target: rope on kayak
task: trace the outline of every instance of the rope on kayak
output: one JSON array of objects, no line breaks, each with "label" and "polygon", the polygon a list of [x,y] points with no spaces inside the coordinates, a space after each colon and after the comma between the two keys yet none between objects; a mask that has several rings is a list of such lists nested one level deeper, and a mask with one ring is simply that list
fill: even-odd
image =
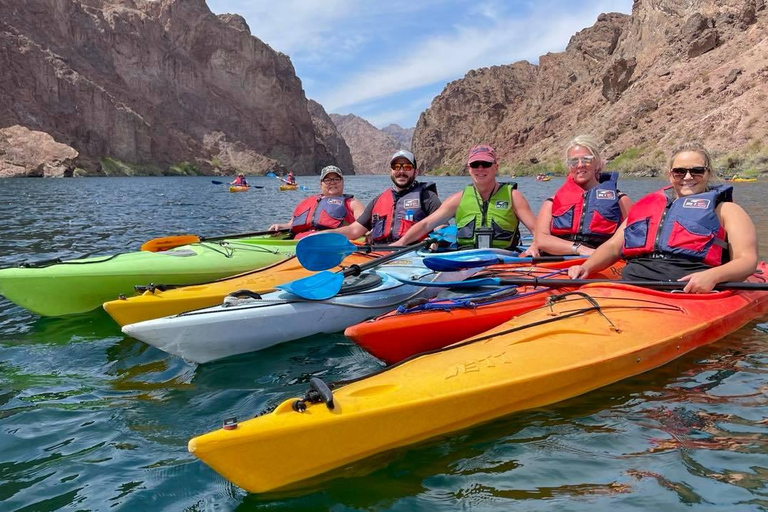
[{"label": "rope on kayak", "polygon": [[[592,311],[596,311],[607,320],[614,330],[618,330],[615,326],[605,315],[601,310],[606,307],[600,305],[595,299],[608,299],[612,297],[592,297],[583,292],[572,291],[549,298],[562,302],[566,301],[565,297],[571,295],[579,295],[591,303],[591,307],[581,308],[563,313],[557,316],[515,327],[502,331],[452,344],[448,346],[422,352],[413,355],[398,362],[365,375],[351,379],[333,382],[328,385],[331,389],[357,382],[370,377],[386,372],[421,356],[444,352],[478,342],[521,331],[529,328],[556,322],[587,313]],[[636,309],[665,309],[683,312],[682,308],[655,301],[640,299],[621,299],[626,300],[655,304],[655,306],[636,307]],[[627,307],[625,306],[608,306],[609,309]]]},{"label": "rope on kayak", "polygon": [[[451,298],[438,298],[427,300],[415,305],[400,305],[396,310],[398,314],[406,314],[421,311],[448,311],[452,309],[471,308],[503,302],[549,292],[551,288],[543,288],[522,294],[517,293],[518,285],[512,285],[507,287],[497,288],[484,292]],[[493,269],[486,275],[494,275],[498,273],[513,273],[525,275],[531,275],[536,269],[521,270],[509,269]],[[543,278],[553,277],[564,273],[567,269],[546,273]],[[493,295],[499,296],[493,300],[478,301],[472,300]],[[513,293],[503,293],[509,291]]]},{"label": "rope on kayak", "polygon": [[119,253],[114,255],[106,256],[102,260],[88,261],[66,261],[59,258],[27,262],[22,262],[16,265],[17,268],[44,268],[58,264],[67,265],[83,265],[101,263],[108,261],[125,253]]}]

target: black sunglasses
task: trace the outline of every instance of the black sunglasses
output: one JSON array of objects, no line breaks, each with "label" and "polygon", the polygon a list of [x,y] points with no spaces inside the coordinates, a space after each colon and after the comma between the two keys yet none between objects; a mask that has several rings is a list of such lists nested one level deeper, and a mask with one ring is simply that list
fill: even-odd
[{"label": "black sunglasses", "polygon": [[708,167],[702,167],[684,168],[680,167],[671,169],[672,175],[677,179],[683,179],[687,173],[690,173],[692,177],[703,177],[708,170]]},{"label": "black sunglasses", "polygon": [[485,169],[490,168],[493,164],[493,162],[479,161],[474,161],[469,164],[470,167],[474,169],[481,167]]}]

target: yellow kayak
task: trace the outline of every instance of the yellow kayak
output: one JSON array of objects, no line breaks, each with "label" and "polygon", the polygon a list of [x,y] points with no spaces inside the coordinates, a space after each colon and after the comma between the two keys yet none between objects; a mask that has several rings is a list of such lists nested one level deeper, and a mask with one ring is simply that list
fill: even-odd
[{"label": "yellow kayak", "polygon": [[279,188],[280,191],[289,191],[296,190],[299,188],[298,185],[282,184]]},{"label": "yellow kayak", "polygon": [[[418,356],[390,369],[334,390],[331,402],[292,399],[282,402],[273,412],[238,423],[231,421],[225,428],[191,439],[188,450],[230,481],[251,492],[264,492],[295,486],[303,480],[333,476],[327,472],[373,455],[448,433],[519,411],[545,406],[656,368],[698,347],[713,342],[768,311],[768,293],[759,291],[729,291],[700,295],[654,291],[619,283],[589,285],[565,295],[558,301],[518,317],[471,340],[460,342],[434,354]],[[314,380],[315,398],[322,398],[323,382]],[[752,276],[751,281],[765,283],[763,276]]]},{"label": "yellow kayak", "polygon": [[230,186],[229,188],[229,192],[245,192],[247,191],[251,188],[247,186]]},{"label": "yellow kayak", "polygon": [[[150,289],[139,295],[103,303],[104,310],[121,326],[147,320],[169,316],[196,309],[219,305],[228,294],[240,290],[252,291],[260,294],[274,291],[277,285],[308,276],[313,273],[302,267],[295,256],[272,265],[225,279],[203,284],[186,286],[166,290]],[[365,255],[356,253],[347,257],[341,264],[345,266],[363,263],[378,254]]]},{"label": "yellow kayak", "polygon": [[756,178],[735,178],[730,181],[734,182],[753,182],[757,181]]}]

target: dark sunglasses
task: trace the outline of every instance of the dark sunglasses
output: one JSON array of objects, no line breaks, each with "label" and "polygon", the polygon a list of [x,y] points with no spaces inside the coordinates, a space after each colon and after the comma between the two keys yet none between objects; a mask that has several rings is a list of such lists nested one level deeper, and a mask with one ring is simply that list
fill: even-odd
[{"label": "dark sunglasses", "polygon": [[493,162],[479,161],[474,161],[469,164],[470,168],[476,169],[481,167],[485,169],[490,168],[493,164]]},{"label": "dark sunglasses", "polygon": [[391,165],[391,169],[394,170],[403,170],[410,171],[414,169],[413,165],[409,163],[395,163]]},{"label": "dark sunglasses", "polygon": [[709,169],[706,167],[702,167],[684,168],[680,167],[671,169],[671,173],[675,179],[683,179],[686,175],[686,174],[690,173],[692,177],[703,177]]},{"label": "dark sunglasses", "polygon": [[339,183],[343,181],[343,178],[337,178],[325,178],[322,180],[321,181],[328,184],[333,183]]}]

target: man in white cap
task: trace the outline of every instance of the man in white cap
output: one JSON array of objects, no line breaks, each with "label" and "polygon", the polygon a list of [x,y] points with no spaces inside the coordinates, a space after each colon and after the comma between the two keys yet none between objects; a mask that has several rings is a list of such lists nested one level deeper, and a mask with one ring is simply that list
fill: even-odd
[{"label": "man in white cap", "polygon": [[487,144],[481,144],[470,149],[466,165],[473,182],[463,190],[448,197],[438,210],[417,224],[394,245],[407,245],[424,237],[436,227],[446,223],[454,216],[458,230],[457,239],[459,246],[491,247],[498,248],[515,248],[519,239],[518,222],[522,222],[533,234],[536,222],[536,218],[523,194],[517,190],[517,183],[500,183],[495,179],[499,167],[495,150]]},{"label": "man in white cap", "polygon": [[351,224],[335,230],[351,239],[356,239],[369,232],[369,242],[374,243],[390,243],[399,239],[415,224],[437,210],[441,205],[435,183],[422,183],[416,180],[418,173],[416,159],[411,151],[399,150],[390,157],[390,175],[393,185],[368,204],[362,214]]},{"label": "man in white cap", "polygon": [[363,213],[364,205],[352,195],[344,194],[344,184],[342,171],[339,167],[331,165],[322,169],[320,176],[321,194],[310,196],[301,201],[294,210],[292,220],[287,223],[270,225],[269,230],[274,231],[290,229],[294,237],[298,239],[317,231],[329,230],[353,223],[356,217]]}]

